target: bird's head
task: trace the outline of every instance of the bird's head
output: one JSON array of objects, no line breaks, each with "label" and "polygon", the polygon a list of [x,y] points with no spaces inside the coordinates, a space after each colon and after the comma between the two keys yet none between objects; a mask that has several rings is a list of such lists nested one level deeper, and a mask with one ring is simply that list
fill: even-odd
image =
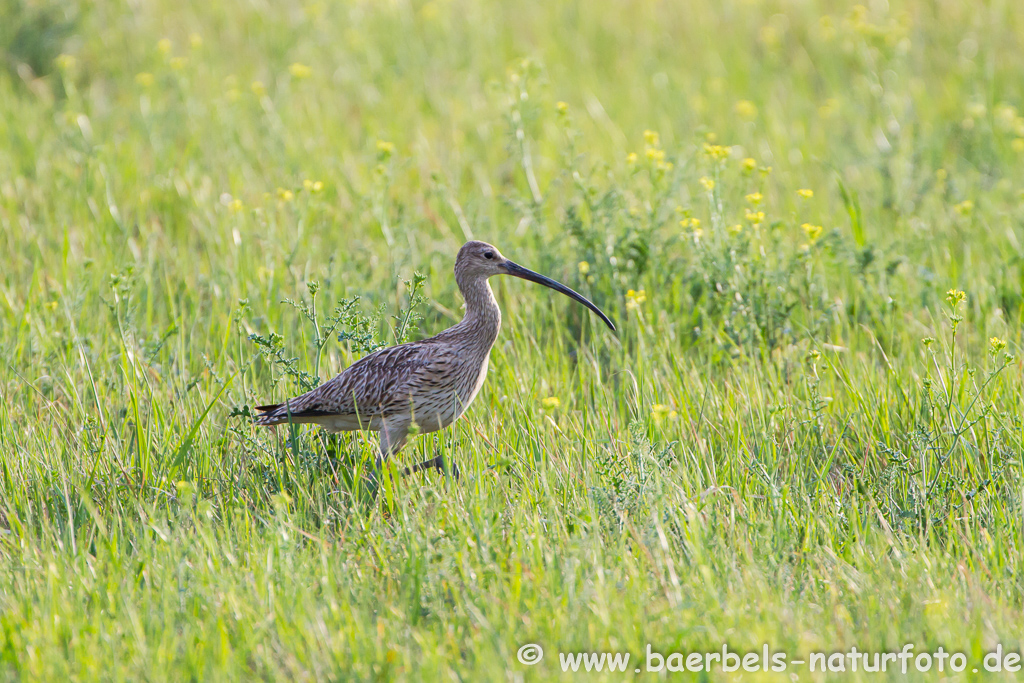
[{"label": "bird's head", "polygon": [[495,275],[510,275],[546,286],[565,295],[590,309],[612,330],[616,329],[610,319],[594,304],[586,298],[568,287],[556,281],[517,264],[503,256],[496,247],[481,241],[470,241],[463,245],[457,256],[455,266],[456,279],[460,284],[475,279],[486,279]]}]

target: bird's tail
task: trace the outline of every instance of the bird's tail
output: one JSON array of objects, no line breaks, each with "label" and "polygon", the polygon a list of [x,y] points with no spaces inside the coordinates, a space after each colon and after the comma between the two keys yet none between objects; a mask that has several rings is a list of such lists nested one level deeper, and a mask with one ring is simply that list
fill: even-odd
[{"label": "bird's tail", "polygon": [[259,426],[270,426],[287,423],[302,424],[316,422],[315,418],[327,415],[323,411],[313,410],[296,410],[290,407],[289,402],[275,404],[254,407],[260,414],[256,416],[255,424]]}]

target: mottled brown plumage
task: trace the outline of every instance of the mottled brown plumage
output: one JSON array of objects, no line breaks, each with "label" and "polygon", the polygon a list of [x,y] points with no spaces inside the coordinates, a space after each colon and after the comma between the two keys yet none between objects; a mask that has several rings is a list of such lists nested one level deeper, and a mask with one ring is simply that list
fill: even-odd
[{"label": "mottled brown plumage", "polygon": [[577,293],[554,281],[523,268],[503,257],[496,248],[483,242],[470,241],[459,250],[455,266],[456,281],[467,303],[464,320],[432,338],[387,348],[368,355],[353,364],[333,379],[306,393],[280,404],[260,406],[256,424],[267,426],[288,423],[314,423],[332,431],[372,430],[380,433],[380,462],[403,447],[414,421],[424,434],[449,426],[465,411],[477,394],[486,376],[489,354],[500,330],[501,314],[488,282],[489,276],[509,274],[546,285],[575,299],[597,313],[613,331],[615,326],[597,307]]}]

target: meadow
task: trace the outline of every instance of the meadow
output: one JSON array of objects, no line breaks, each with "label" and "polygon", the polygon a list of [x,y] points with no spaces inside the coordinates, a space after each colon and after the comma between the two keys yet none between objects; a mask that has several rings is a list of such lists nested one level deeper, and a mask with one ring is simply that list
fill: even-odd
[{"label": "meadow", "polygon": [[[812,652],[961,651],[966,670],[828,674],[844,680],[1017,678],[982,669],[987,652],[1020,652],[1024,638],[1024,364],[1024,15],[1014,0],[728,0],[652,1],[347,0],[342,1],[0,0],[0,678],[7,680],[663,680],[698,675],[642,670],[647,646],[661,653],[780,651],[797,660]],[[432,335],[460,320],[462,304],[451,269],[465,240],[487,239],[513,260],[577,288],[616,320],[616,334],[566,298],[516,279],[492,281],[505,319],[483,391],[454,428],[412,440],[394,464],[407,465],[444,453],[461,467],[459,482],[432,472],[388,480],[373,498],[356,474],[376,452],[375,437],[253,427],[253,406],[283,399],[330,377],[373,348]],[[628,671],[562,673],[558,652],[631,652]],[[825,680],[796,665],[783,672],[702,672],[704,680]],[[516,655],[526,643],[543,647],[543,660],[527,665]]]}]

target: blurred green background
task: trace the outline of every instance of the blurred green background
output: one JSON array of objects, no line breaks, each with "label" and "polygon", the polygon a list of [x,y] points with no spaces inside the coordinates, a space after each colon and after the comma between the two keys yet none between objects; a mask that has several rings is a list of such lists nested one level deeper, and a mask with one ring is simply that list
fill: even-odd
[{"label": "blurred green background", "polygon": [[[1024,15],[1014,1],[896,0],[855,4],[809,0],[517,2],[0,1],[0,675],[14,679],[232,679],[273,678],[510,680],[560,678],[557,650],[714,650],[835,648],[961,650],[976,662],[997,643],[1019,652],[1024,569],[1021,323],[1024,312]],[[618,322],[613,336],[567,300],[521,282],[493,282],[506,320],[482,395],[454,429],[417,439],[400,456],[401,465],[446,451],[464,471],[458,484],[431,474],[395,482],[374,502],[362,497],[349,471],[376,448],[371,437],[255,431],[250,406],[284,398],[343,369],[369,347],[435,334],[462,316],[451,270],[458,247],[468,238],[491,240],[510,258],[580,289]],[[321,322],[344,300],[346,339],[325,338],[289,299],[307,304]],[[544,645],[546,660],[527,669],[514,656],[527,641]],[[412,295],[414,272],[423,273],[425,302]]]}]

